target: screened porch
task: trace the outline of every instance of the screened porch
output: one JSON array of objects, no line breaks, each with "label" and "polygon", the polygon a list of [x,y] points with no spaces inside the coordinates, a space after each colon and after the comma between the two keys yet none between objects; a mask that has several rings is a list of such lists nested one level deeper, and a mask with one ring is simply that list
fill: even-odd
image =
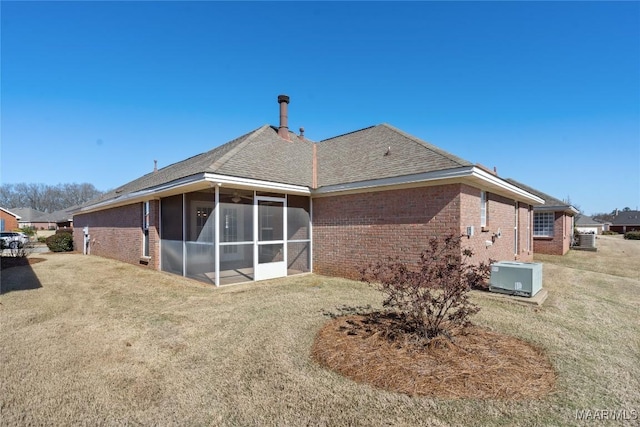
[{"label": "screened porch", "polygon": [[205,190],[190,192],[162,198],[160,202],[160,234],[161,270],[181,275],[218,286],[287,276],[311,271],[311,202],[308,196],[214,186]]}]

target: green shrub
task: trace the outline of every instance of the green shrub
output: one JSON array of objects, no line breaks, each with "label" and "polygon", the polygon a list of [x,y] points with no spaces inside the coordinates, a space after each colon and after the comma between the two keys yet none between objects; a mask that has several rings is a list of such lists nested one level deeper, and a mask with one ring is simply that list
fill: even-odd
[{"label": "green shrub", "polygon": [[46,243],[46,241],[47,237],[43,236],[38,236],[37,239],[38,242],[41,243]]},{"label": "green shrub", "polygon": [[48,248],[53,252],[73,251],[73,239],[71,233],[60,233],[48,237],[45,242]]},{"label": "green shrub", "polygon": [[617,235],[618,233],[614,231],[607,230],[602,232],[603,235]]},{"label": "green shrub", "polygon": [[624,238],[624,239],[633,240],[640,240],[640,231],[632,231],[625,233]]},{"label": "green shrub", "polygon": [[30,237],[31,237],[35,236],[36,232],[36,228],[32,226],[26,226],[21,228],[20,227],[19,231]]}]

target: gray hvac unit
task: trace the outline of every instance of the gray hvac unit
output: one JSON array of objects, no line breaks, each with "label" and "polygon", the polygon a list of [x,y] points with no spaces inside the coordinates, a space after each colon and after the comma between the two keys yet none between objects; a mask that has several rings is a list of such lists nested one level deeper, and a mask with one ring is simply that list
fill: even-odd
[{"label": "gray hvac unit", "polygon": [[513,262],[505,261],[491,264],[490,291],[514,295],[530,297],[534,296],[542,287],[542,263]]}]

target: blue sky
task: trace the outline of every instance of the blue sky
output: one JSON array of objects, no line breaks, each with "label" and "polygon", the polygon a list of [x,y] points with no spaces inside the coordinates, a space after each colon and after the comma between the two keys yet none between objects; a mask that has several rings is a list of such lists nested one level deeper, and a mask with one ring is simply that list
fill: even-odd
[{"label": "blue sky", "polygon": [[289,94],[289,126],[293,131],[305,126],[307,137],[315,141],[386,122],[469,161],[497,168],[500,176],[513,178],[560,199],[568,198],[587,214],[640,205],[640,2],[281,2],[0,2],[1,7],[1,179],[3,183],[91,183],[101,190],[114,188],[153,170],[154,159],[162,167],[213,148],[264,124],[278,125],[277,94]]}]

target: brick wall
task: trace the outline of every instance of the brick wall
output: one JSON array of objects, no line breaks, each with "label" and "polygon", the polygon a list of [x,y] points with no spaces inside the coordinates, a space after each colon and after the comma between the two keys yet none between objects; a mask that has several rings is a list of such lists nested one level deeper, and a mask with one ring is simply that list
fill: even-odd
[{"label": "brick wall", "polygon": [[[490,260],[514,260],[514,232],[515,212],[514,201],[489,193],[488,231],[482,232],[480,226],[480,190],[464,184],[450,184],[438,186],[384,191],[316,198],[313,202],[314,273],[351,278],[359,278],[359,269],[369,263],[398,255],[405,262],[417,262],[429,238],[452,231],[464,233],[467,226],[475,226],[474,236],[463,240],[463,247],[470,247],[476,254],[473,259],[477,262]],[[532,258],[531,251],[526,251],[518,258],[529,262]],[[501,238],[492,238],[499,228],[501,232]],[[519,215],[527,214],[524,204]],[[524,234],[520,239],[526,243]]]},{"label": "brick wall", "polygon": [[159,269],[159,237],[158,233],[159,215],[159,201],[150,201],[150,215],[149,246],[150,258],[143,258],[142,202],[92,213],[74,215],[74,249],[83,252],[83,228],[88,226],[90,237],[90,254],[116,259],[127,263],[144,265],[154,269]]},{"label": "brick wall", "polygon": [[2,231],[13,231],[18,229],[18,222],[15,216],[9,214],[4,211],[0,210],[0,218],[4,220],[4,227]]},{"label": "brick wall", "polygon": [[[475,228],[473,237],[462,239],[463,247],[472,249],[475,254],[473,262],[516,259],[514,244],[515,207],[513,200],[488,192],[488,217],[487,230],[483,232],[480,226],[480,189],[460,183],[436,186],[314,198],[313,203],[313,253],[314,273],[351,278],[359,278],[359,269],[369,263],[398,255],[405,262],[417,262],[429,238],[450,232],[465,233],[467,225]],[[90,247],[91,254],[117,259],[132,264],[139,264],[143,261],[149,268],[160,269],[159,236],[159,201],[151,201],[150,256],[148,260],[142,260],[142,204],[138,203],[99,212],[75,215],[74,243],[77,250],[82,251],[83,228],[88,225],[91,238]],[[527,250],[527,205],[520,202],[518,212],[519,218],[518,261],[532,261],[532,251]],[[299,264],[290,267],[302,270],[308,269],[306,250],[302,244],[299,254],[289,253],[290,261],[297,257]]]},{"label": "brick wall", "polygon": [[554,233],[553,237],[534,237],[534,251],[537,253],[553,255],[564,255],[569,251],[570,247],[571,237],[573,232],[572,227],[572,217],[561,212],[554,212]]},{"label": "brick wall", "polygon": [[[515,240],[515,218],[516,212],[514,200],[487,191],[487,225],[484,231],[480,225],[480,189],[463,184],[460,191],[461,203],[461,216],[460,233],[466,233],[466,226],[474,226],[474,236],[463,240],[463,246],[472,249],[475,255],[473,259],[478,262],[482,261],[487,262],[491,259],[498,261],[517,260],[527,262],[533,261],[533,250],[527,250],[527,212],[529,205],[522,203],[518,203],[518,251],[516,255]],[[532,232],[532,223],[529,228],[529,232]]]},{"label": "brick wall", "polygon": [[632,231],[640,231],[640,226],[636,225],[624,225],[626,226],[619,225],[613,226],[615,225],[611,225],[609,228],[610,231],[613,231],[619,233],[624,233]]}]

